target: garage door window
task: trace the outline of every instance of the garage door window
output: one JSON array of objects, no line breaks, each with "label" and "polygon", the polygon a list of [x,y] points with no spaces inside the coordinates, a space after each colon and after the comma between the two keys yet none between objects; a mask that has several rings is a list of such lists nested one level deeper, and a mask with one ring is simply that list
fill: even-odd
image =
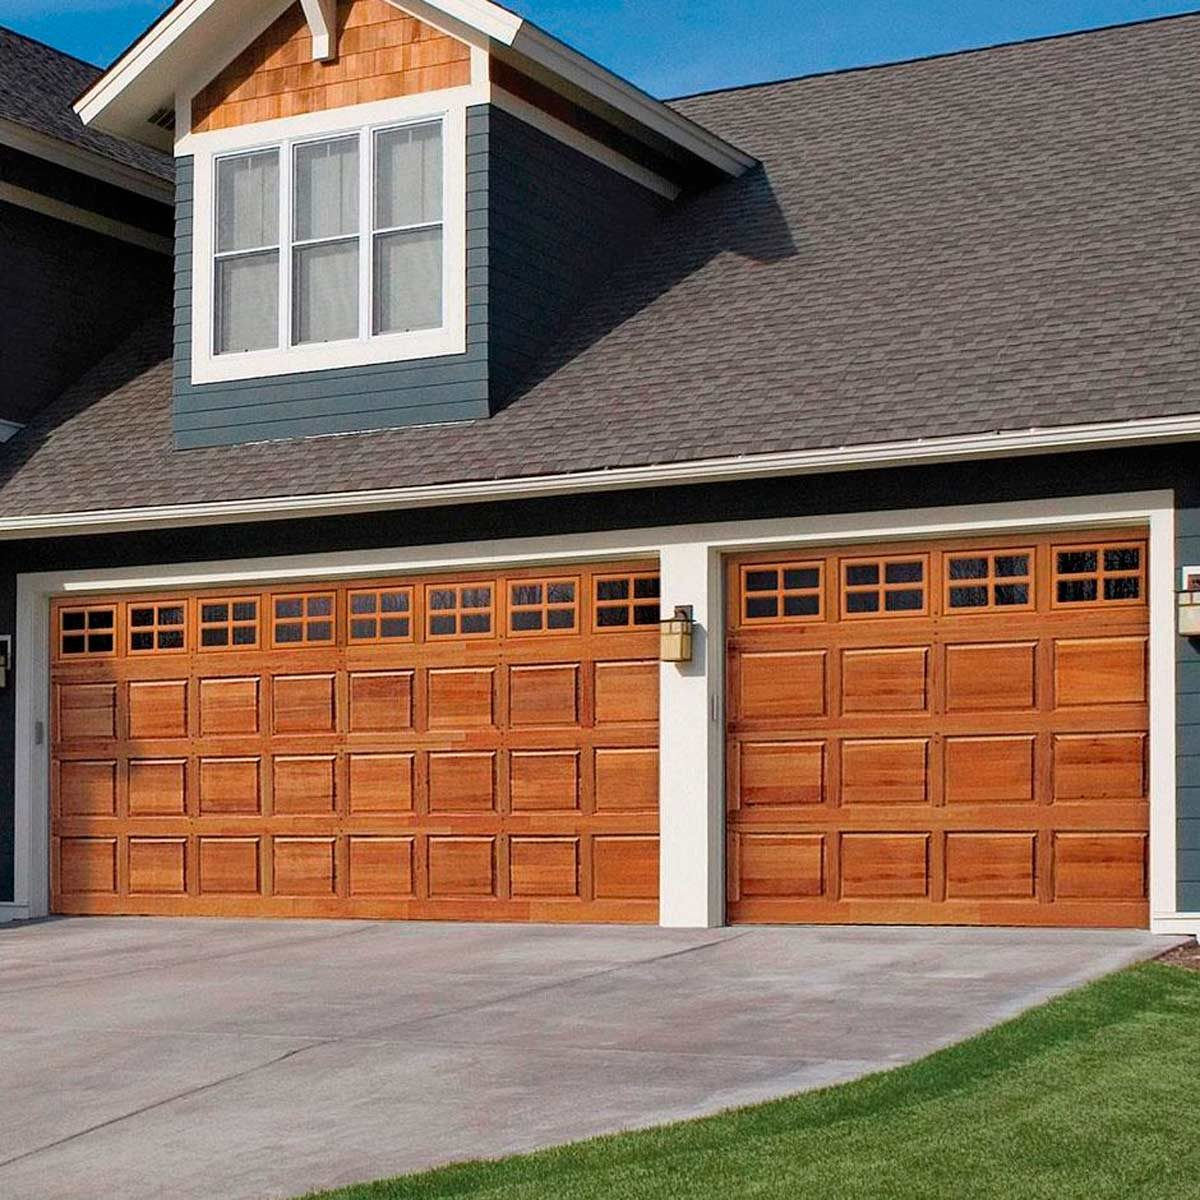
[{"label": "garage door window", "polygon": [[185,648],[185,603],[180,602],[165,604],[128,605],[129,650],[131,654],[184,652]]},{"label": "garage door window", "polygon": [[60,610],[59,651],[61,657],[112,657],[116,652],[115,632],[116,618],[116,608],[111,606],[90,606],[78,608],[65,608]]},{"label": "garage door window", "polygon": [[756,564],[742,568],[743,620],[754,623],[773,621],[818,620],[823,618],[823,590],[822,565],[819,561],[787,564]]},{"label": "garage door window", "polygon": [[851,559],[842,561],[842,613],[848,618],[886,616],[923,616],[928,610],[925,584],[928,571],[927,555],[892,559]]},{"label": "garage door window", "polygon": [[430,638],[455,637],[491,637],[494,623],[493,616],[494,585],[488,582],[449,586],[429,587],[426,592],[427,632]]},{"label": "garage door window", "polygon": [[558,634],[576,632],[578,627],[577,611],[578,579],[520,580],[510,585],[509,598],[509,631],[515,635]]},{"label": "garage door window", "polygon": [[255,649],[259,645],[258,602],[257,597],[236,597],[202,601],[199,606],[200,650]]},{"label": "garage door window", "polygon": [[350,591],[349,596],[349,626],[348,635],[350,643],[368,643],[412,640],[412,587],[399,589]]},{"label": "garage door window", "polygon": [[946,607],[949,614],[992,609],[1027,609],[1033,604],[1033,551],[1021,549],[945,555]]},{"label": "garage door window", "polygon": [[596,577],[595,626],[597,630],[605,630],[654,625],[660,621],[660,575],[647,573],[643,574]]},{"label": "garage door window", "polygon": [[273,624],[273,644],[277,647],[305,645],[328,645],[334,643],[334,595],[330,593],[278,595],[272,598]]},{"label": "garage door window", "polygon": [[1058,546],[1054,548],[1055,578],[1054,602],[1056,606],[1071,606],[1083,604],[1141,604],[1144,599],[1144,557],[1141,544],[1125,544]]}]

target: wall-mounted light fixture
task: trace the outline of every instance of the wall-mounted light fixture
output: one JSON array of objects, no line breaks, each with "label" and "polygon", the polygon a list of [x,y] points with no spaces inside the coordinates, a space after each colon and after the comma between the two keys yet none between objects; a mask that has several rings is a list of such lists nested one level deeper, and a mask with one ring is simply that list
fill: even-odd
[{"label": "wall-mounted light fixture", "polygon": [[663,619],[660,623],[660,661],[680,663],[693,661],[693,606],[676,606],[673,616]]},{"label": "wall-mounted light fixture", "polygon": [[1200,637],[1200,567],[1188,567],[1183,569],[1183,588],[1177,595],[1178,631],[1181,636]]}]

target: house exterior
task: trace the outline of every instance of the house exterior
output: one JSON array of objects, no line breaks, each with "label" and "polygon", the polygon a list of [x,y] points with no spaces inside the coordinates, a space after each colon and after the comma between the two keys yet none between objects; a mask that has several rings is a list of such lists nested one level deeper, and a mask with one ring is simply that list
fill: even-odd
[{"label": "house exterior", "polygon": [[[0,448],[0,632],[12,633],[0,718],[0,915],[107,913],[646,922],[698,927],[740,921],[1200,927],[1200,647],[1179,615],[1200,566],[1198,233],[1200,16],[658,102],[489,0],[277,0],[248,13],[230,0],[180,0],[101,77],[87,80],[47,137],[122,164],[121,220],[158,237],[164,162],[174,172],[171,301],[143,244],[109,236],[114,276],[141,281],[117,305],[102,299],[83,362],[48,383],[63,342],[30,344],[3,396],[16,431]],[[690,617],[690,657],[659,622]],[[19,318],[37,289],[25,281],[4,299]],[[42,242],[18,230],[2,252],[32,254]],[[109,293],[92,282],[70,289],[82,304]]]}]

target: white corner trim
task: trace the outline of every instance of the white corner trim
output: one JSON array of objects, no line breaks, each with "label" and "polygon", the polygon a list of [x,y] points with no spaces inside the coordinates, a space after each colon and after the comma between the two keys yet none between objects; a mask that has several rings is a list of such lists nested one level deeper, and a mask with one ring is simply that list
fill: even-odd
[{"label": "white corner trim", "polygon": [[335,50],[337,6],[336,0],[300,0],[312,41],[312,60],[317,61],[326,61],[335,56]]},{"label": "white corner trim", "polygon": [[682,189],[676,184],[631,160],[619,152],[584,134],[526,101],[493,84],[490,90],[491,102],[501,109],[616,172],[671,201],[678,197]]},{"label": "white corner trim", "polygon": [[892,442],[861,446],[731,457],[547,475],[318,494],[277,495],[259,498],[10,516],[0,515],[0,540],[34,536],[60,536],[87,533],[338,515],[626,490],[648,487],[690,485],[1076,451],[1200,439],[1200,414],[1178,417]]},{"label": "white corner trim", "polygon": [[27,905],[8,902],[0,902],[0,924],[21,920],[29,919],[30,913]]},{"label": "white corner trim", "polygon": [[1151,932],[1155,934],[1188,936],[1200,939],[1200,913],[1189,914],[1176,914],[1161,916],[1152,916],[1151,923]]},{"label": "white corner trim", "polygon": [[165,255],[173,253],[173,243],[169,237],[155,234],[116,220],[15,185],[0,181],[0,202],[5,202],[59,220]]},{"label": "white corner trim", "polygon": [[86,149],[68,143],[12,121],[0,118],[0,145],[4,145],[119,188],[169,205],[174,203],[174,184]]},{"label": "white corner trim", "polygon": [[[47,915],[49,904],[49,728],[50,678],[49,599],[121,590],[235,586],[505,566],[658,556],[672,577],[671,602],[695,602],[708,627],[704,654],[691,671],[668,678],[662,711],[663,743],[672,762],[678,762],[699,718],[701,698],[719,694],[723,633],[719,557],[733,551],[1025,531],[1036,532],[1146,524],[1150,531],[1150,733],[1150,873],[1153,931],[1194,933],[1198,919],[1175,911],[1176,863],[1174,727],[1176,717],[1173,594],[1175,511],[1171,490],[1086,497],[641,529],[588,534],[197,563],[146,565],[105,571],[83,570],[17,575],[15,794],[15,902],[33,916]],[[688,791],[668,794],[664,830],[671,840],[662,860],[664,883],[663,921],[696,925],[713,924],[721,911],[723,855],[715,841],[721,809],[711,798],[724,787],[719,766],[723,721],[718,703],[706,750],[688,760]]]}]

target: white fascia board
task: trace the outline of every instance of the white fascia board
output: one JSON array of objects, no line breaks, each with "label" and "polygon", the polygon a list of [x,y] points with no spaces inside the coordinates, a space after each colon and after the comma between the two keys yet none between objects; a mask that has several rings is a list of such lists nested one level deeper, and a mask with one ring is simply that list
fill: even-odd
[{"label": "white fascia board", "polygon": [[286,519],[493,502],[666,486],[677,486],[1010,457],[1200,440],[1200,413],[1181,417],[973,435],[712,459],[561,474],[332,493],[0,517],[0,540]]},{"label": "white fascia board", "polygon": [[174,183],[107,158],[100,154],[14,122],[0,118],[0,144],[106,183],[166,204],[174,203]]}]

